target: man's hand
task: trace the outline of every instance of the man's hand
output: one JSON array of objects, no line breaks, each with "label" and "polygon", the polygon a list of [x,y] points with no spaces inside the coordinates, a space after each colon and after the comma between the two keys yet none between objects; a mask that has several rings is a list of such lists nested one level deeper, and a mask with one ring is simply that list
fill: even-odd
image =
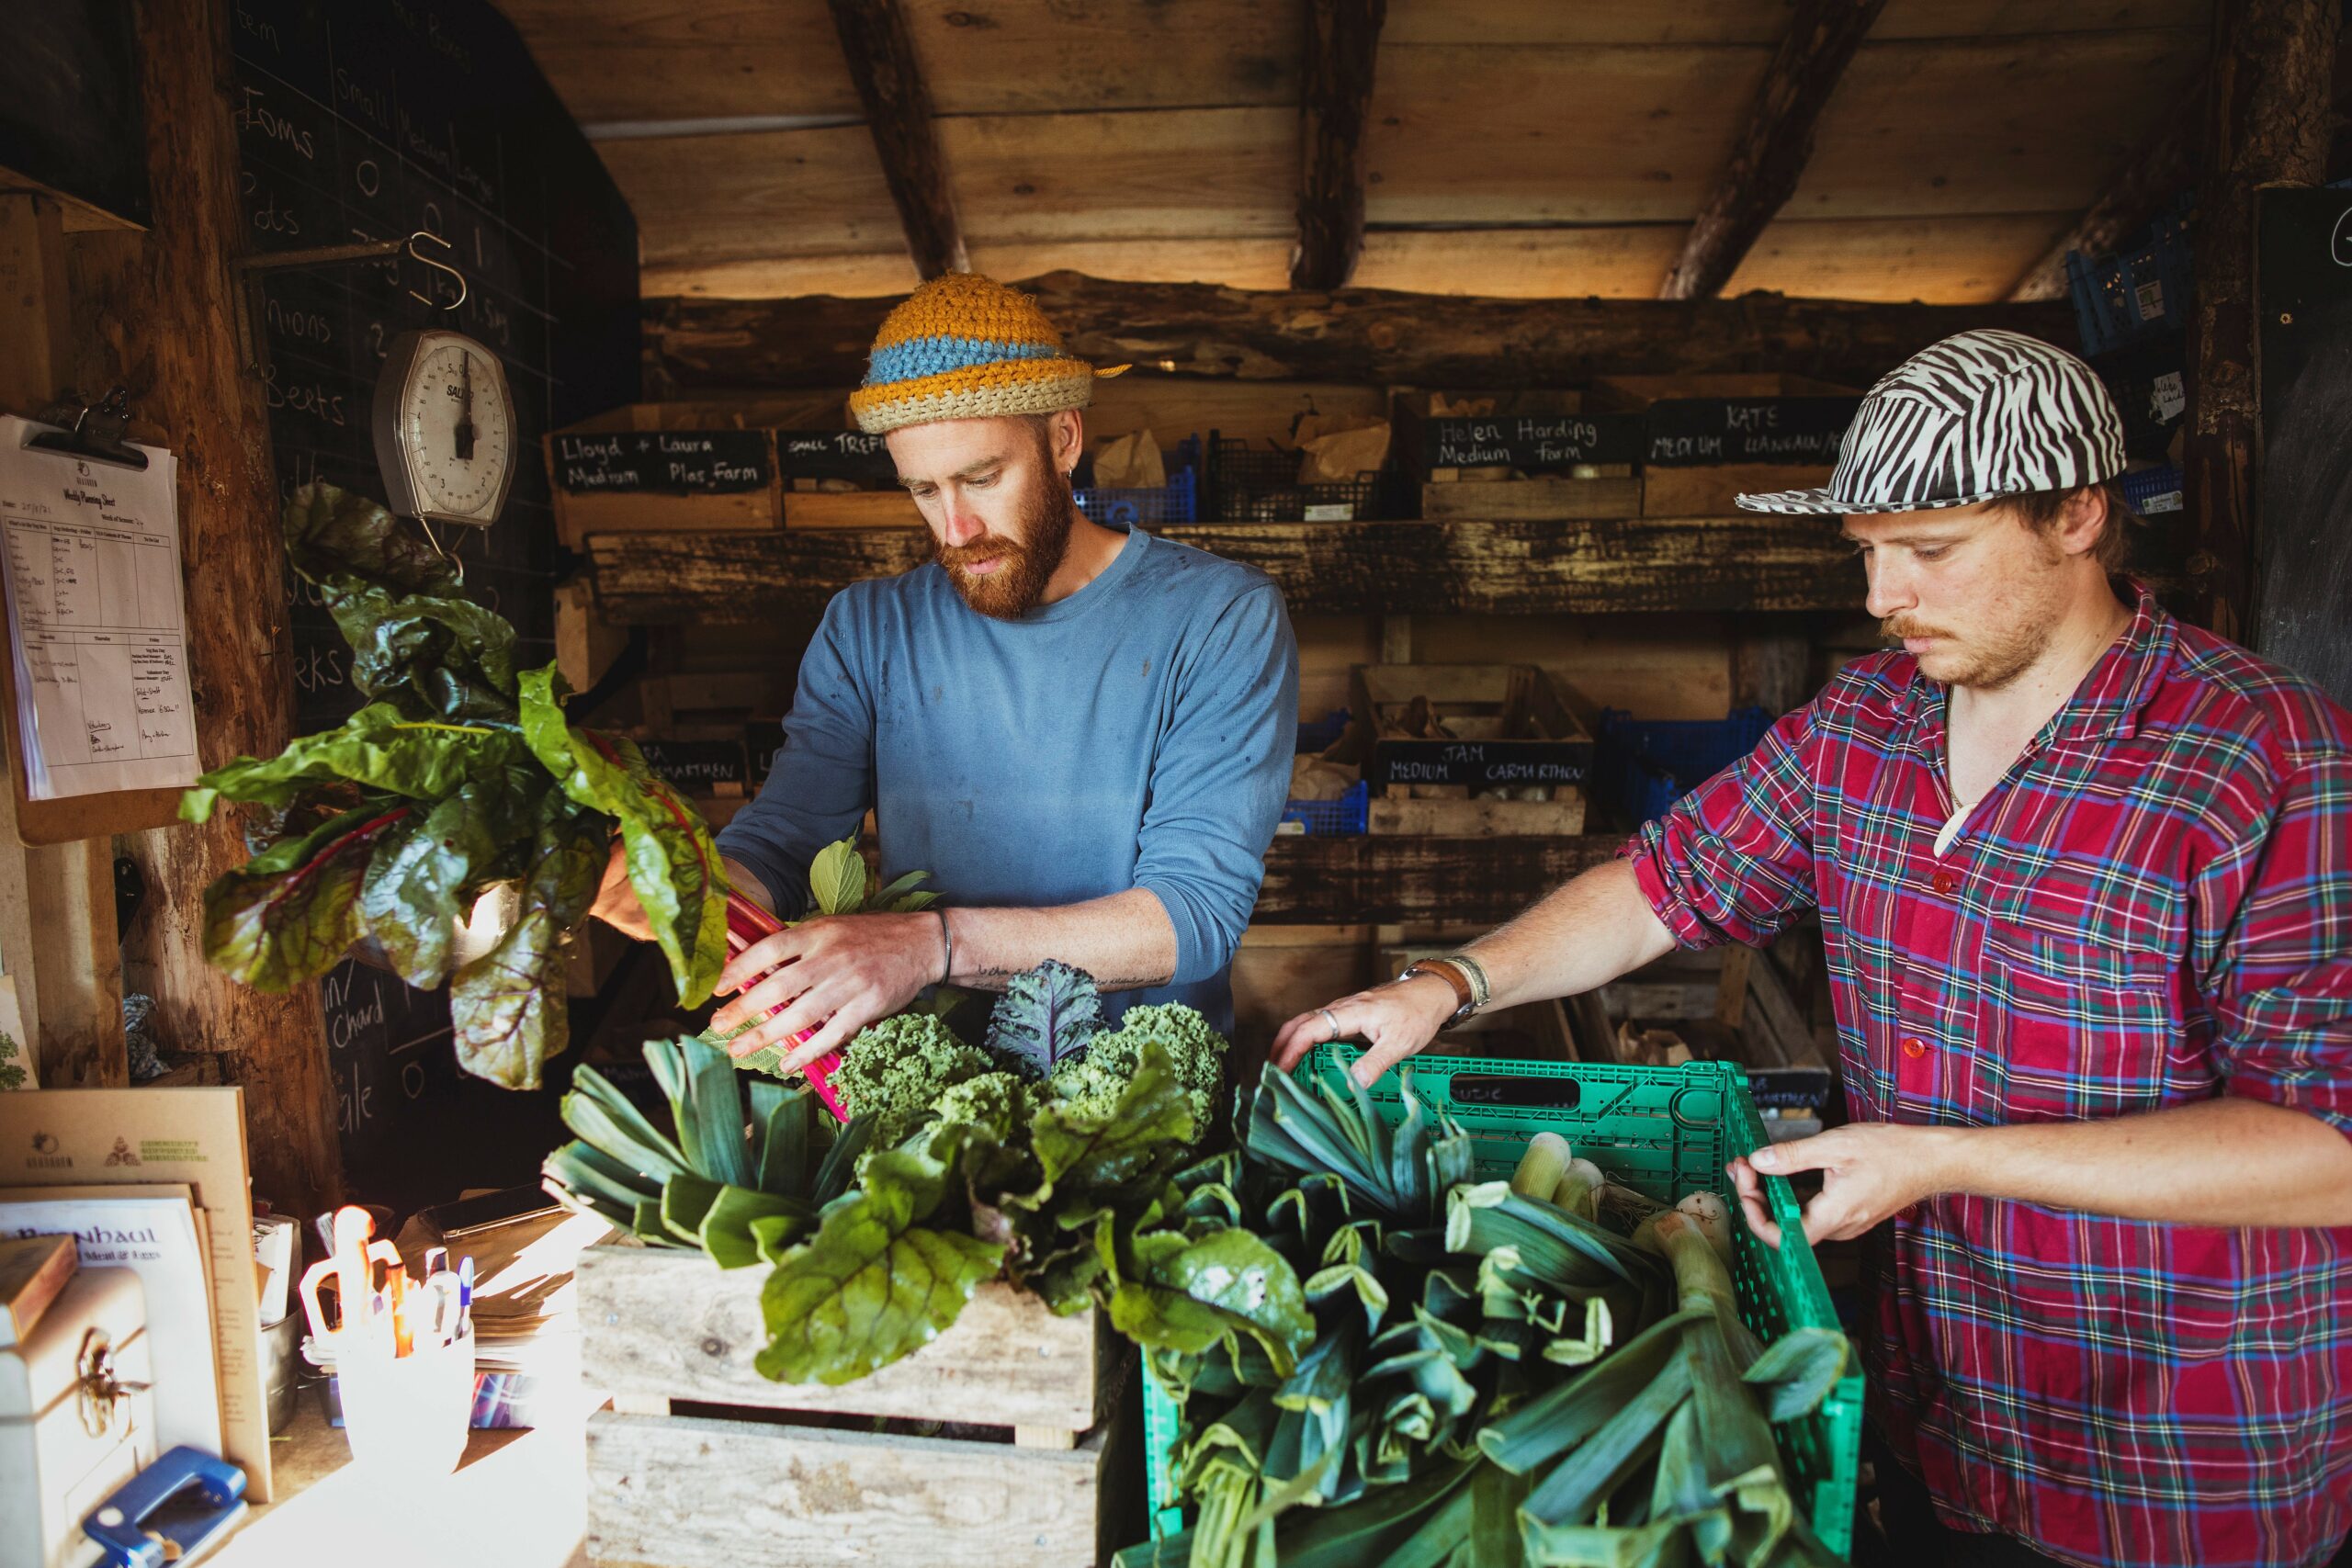
[{"label": "man's hand", "polygon": [[1759,1174],[1786,1176],[1809,1169],[1824,1172],[1823,1189],[1804,1208],[1804,1222],[1808,1242],[1855,1238],[1913,1204],[1955,1188],[1951,1173],[1953,1141],[1962,1129],[1881,1123],[1853,1123],[1806,1138],[1765,1146],[1750,1156],[1735,1158],[1728,1168],[1751,1232],[1777,1250],[1781,1233],[1766,1210]]},{"label": "man's hand", "polygon": [[1405,982],[1393,982],[1354,994],[1290,1020],[1276,1034],[1270,1055],[1274,1066],[1286,1072],[1316,1045],[1328,1041],[1360,1038],[1370,1047],[1351,1069],[1358,1083],[1368,1087],[1390,1067],[1429,1044],[1459,1006],[1455,992],[1441,978],[1425,975]]},{"label": "man's hand", "polygon": [[[723,1032],[757,1019],[762,1021],[727,1043],[729,1054],[740,1058],[812,1029],[815,1036],[786,1055],[783,1071],[792,1073],[845,1043],[867,1025],[900,1011],[926,987],[941,980],[947,957],[941,916],[935,911],[821,917],[762,939],[728,962],[716,986],[718,993],[735,997],[714,1014],[712,1027]],[[773,1019],[763,1015],[787,1001],[791,1004]]]},{"label": "man's hand", "polygon": [[625,839],[616,833],[612,840],[607,864],[589,913],[626,935],[641,942],[653,940],[652,929],[628,874]]}]

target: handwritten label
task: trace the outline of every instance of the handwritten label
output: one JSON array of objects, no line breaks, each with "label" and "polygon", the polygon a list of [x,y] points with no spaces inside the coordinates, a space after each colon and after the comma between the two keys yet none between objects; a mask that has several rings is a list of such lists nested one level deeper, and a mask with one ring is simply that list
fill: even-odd
[{"label": "handwritten label", "polygon": [[620,432],[588,434],[559,434],[555,439],[555,481],[567,493],[643,492],[672,494],[733,494],[758,491],[769,485],[775,473],[764,431]]},{"label": "handwritten label", "polygon": [[739,741],[684,740],[643,740],[639,743],[650,768],[662,778],[690,793],[707,793],[719,784],[742,784],[749,781],[744,746]]},{"label": "handwritten label", "polygon": [[1594,751],[1591,740],[1582,739],[1467,742],[1438,740],[1384,739],[1376,743],[1368,776],[1376,786],[1391,784],[1466,784],[1475,787],[1580,784],[1589,776]]},{"label": "handwritten label", "polygon": [[1824,464],[1835,461],[1842,437],[1859,404],[1859,399],[1844,397],[1793,397],[1736,400],[1716,399],[1665,400],[1645,411],[1646,439],[1642,460],[1652,466],[1671,467],[1766,463]]},{"label": "handwritten label", "polygon": [[1639,460],[1644,428],[1638,414],[1585,415],[1497,416],[1433,418],[1425,423],[1424,458],[1428,468],[1508,467],[1528,473],[1561,472],[1578,465],[1630,463]]},{"label": "handwritten label", "polygon": [[775,433],[780,470],[786,479],[842,479],[868,489],[890,489],[899,483],[897,468],[888,451],[885,435],[845,431],[778,430]]}]

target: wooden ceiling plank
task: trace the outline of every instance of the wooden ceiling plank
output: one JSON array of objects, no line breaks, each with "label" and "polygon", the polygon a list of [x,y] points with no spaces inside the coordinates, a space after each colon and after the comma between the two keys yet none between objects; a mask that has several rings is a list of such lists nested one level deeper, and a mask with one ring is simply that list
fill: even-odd
[{"label": "wooden ceiling plank", "polygon": [[899,0],[828,0],[837,34],[918,273],[925,278],[970,267],[936,131],[931,96]]},{"label": "wooden ceiling plank", "polygon": [[1306,0],[1299,109],[1300,169],[1296,211],[1297,246],[1290,280],[1295,288],[1315,290],[1338,288],[1349,281],[1361,254],[1364,222],[1364,129],[1372,94],[1380,33],[1385,18],[1386,0]]},{"label": "wooden ceiling plank", "polygon": [[[1358,288],[1324,293],[1241,291],[1204,285],[1110,282],[1063,271],[1023,281],[1077,355],[1096,363],[1139,363],[1175,373],[1214,377],[1421,386],[1576,386],[1600,375],[1766,369],[1863,385],[1916,350],[1963,328],[2005,326],[2066,344],[2075,340],[2072,310],[2059,303],[1955,307],[1793,300],[1772,296],[1707,301],[1466,299]],[[644,327],[654,397],[687,390],[854,385],[887,303],[820,297],[774,300],[648,299]]]},{"label": "wooden ceiling plank", "polygon": [[2007,297],[2016,301],[2063,298],[2069,289],[2064,260],[2071,250],[2095,256],[2113,252],[2123,240],[2144,226],[2181,195],[2195,178],[2198,132],[2202,121],[2205,85],[2199,81],[2182,99],[2177,113],[2167,115],[2112,179],[2103,193],[2037,257],[2033,265],[2021,274]]},{"label": "wooden ceiling plank", "polygon": [[1660,288],[1660,299],[1707,299],[1720,293],[1762,231],[1794,192],[1812,152],[1816,122],[1857,50],[1874,23],[1886,0],[1801,0],[1760,85],[1725,165],[1690,230],[1681,254]]}]

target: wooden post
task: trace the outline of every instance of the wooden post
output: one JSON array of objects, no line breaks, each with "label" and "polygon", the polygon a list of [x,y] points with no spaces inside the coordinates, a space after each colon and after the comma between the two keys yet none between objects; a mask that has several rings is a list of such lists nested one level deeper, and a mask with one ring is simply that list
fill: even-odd
[{"label": "wooden post", "polygon": [[1710,299],[1720,293],[1767,224],[1793,194],[1812,152],[1815,125],[1860,42],[1875,21],[1885,0],[1799,0],[1786,33],[1768,69],[1725,167],[1690,229],[1682,253],[1658,292],[1664,299]]},{"label": "wooden post", "polygon": [[[111,839],[84,840],[32,848],[19,843],[14,792],[0,762],[0,964],[13,982],[25,1037],[22,1042],[38,1083],[47,1087],[116,1086],[128,1081],[121,1014],[121,958],[115,932]],[[48,196],[17,192],[0,197],[0,409],[36,417],[72,384],[74,354],[62,208]],[[6,732],[18,734],[12,716]]]},{"label": "wooden post", "polygon": [[934,127],[933,104],[899,0],[831,0],[831,12],[892,197],[900,216],[910,254],[922,277],[970,267]]},{"label": "wooden post", "polygon": [[[153,227],[142,244],[98,246],[75,278],[98,340],[85,347],[85,361],[110,364],[116,379],[134,389],[145,434],[177,453],[191,685],[204,766],[280,750],[292,733],[292,676],[277,491],[261,384],[240,370],[232,304],[244,222],[238,202],[239,155],[225,85],[232,79],[226,35],[227,7],[214,0],[141,0],[139,60],[154,201]],[[203,826],[182,825],[125,836],[126,849],[144,872],[149,897],[131,953],[158,1003],[151,1027],[166,1050],[217,1053],[243,1091],[255,1191],[288,1212],[308,1214],[339,1198],[342,1183],[321,999],[315,985],[272,996],[244,987],[208,966],[201,954],[202,893],[215,877],[246,861],[239,813],[231,808]]]},{"label": "wooden post", "polygon": [[2255,553],[2254,479],[2258,417],[2253,288],[2256,190],[2267,184],[2315,184],[2324,179],[2333,126],[2331,89],[2341,13],[2330,0],[2222,0],[2216,6],[2214,51],[2205,99],[2204,146],[2198,197],[2192,354],[2185,469],[2188,511],[2198,536],[2188,564],[2201,621],[2225,637],[2239,637],[2245,628]]},{"label": "wooden post", "polygon": [[1364,129],[1373,84],[1379,35],[1385,22],[1387,0],[1308,0],[1304,8],[1305,33],[1300,85],[1300,182],[1297,207],[1298,241],[1291,270],[1292,288],[1306,290],[1336,289],[1349,281],[1361,253],[1364,220]]}]

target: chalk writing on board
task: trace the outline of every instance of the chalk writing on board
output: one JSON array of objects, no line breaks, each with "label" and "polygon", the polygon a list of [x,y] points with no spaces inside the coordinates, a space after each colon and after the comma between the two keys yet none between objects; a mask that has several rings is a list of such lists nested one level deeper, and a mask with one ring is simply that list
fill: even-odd
[{"label": "chalk writing on board", "polygon": [[569,493],[608,491],[681,493],[739,493],[762,490],[771,481],[773,470],[765,434],[759,431],[660,431],[560,434],[555,437],[556,484]]},{"label": "chalk writing on board", "polygon": [[1577,465],[1632,462],[1639,457],[1641,424],[1638,416],[1602,414],[1576,416],[1442,417],[1426,421],[1423,456],[1430,468],[1509,467],[1531,473],[1562,469]]},{"label": "chalk writing on board", "polygon": [[888,455],[885,436],[856,432],[781,430],[775,433],[780,471],[788,479],[843,479],[872,488],[890,488],[898,483],[896,465]]}]

